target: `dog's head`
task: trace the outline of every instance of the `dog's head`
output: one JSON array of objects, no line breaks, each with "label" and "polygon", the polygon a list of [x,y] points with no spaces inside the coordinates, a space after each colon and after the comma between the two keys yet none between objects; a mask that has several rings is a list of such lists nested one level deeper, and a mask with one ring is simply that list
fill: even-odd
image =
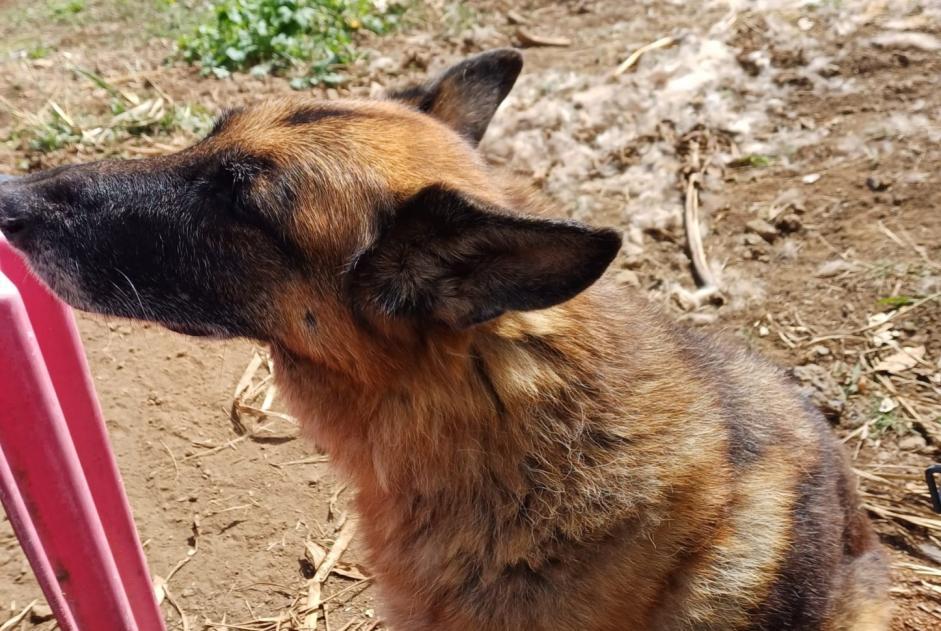
[{"label": "dog's head", "polygon": [[508,311],[542,309],[570,299],[595,281],[614,257],[621,241],[615,232],[573,223],[519,215],[512,198],[496,184],[476,147],[496,109],[511,88],[521,68],[520,56],[502,49],[468,59],[428,83],[373,101],[333,101],[279,100],[225,114],[206,138],[182,152],[154,159],[100,162],[57,168],[0,184],[0,230],[26,255],[34,270],[63,298],[80,309],[157,322],[177,331],[198,335],[243,336],[273,342],[300,353],[345,343],[352,331],[366,329],[380,336],[402,326],[420,330],[469,328]]}]

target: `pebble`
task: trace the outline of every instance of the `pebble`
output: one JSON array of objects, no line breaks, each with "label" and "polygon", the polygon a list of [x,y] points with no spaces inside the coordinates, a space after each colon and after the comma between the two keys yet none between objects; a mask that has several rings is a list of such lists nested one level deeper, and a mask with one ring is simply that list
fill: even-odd
[{"label": "pebble", "polygon": [[881,192],[885,191],[889,188],[890,184],[882,179],[872,176],[871,176],[866,179],[866,185],[871,191],[876,192]]},{"label": "pebble", "polygon": [[802,222],[796,214],[792,213],[787,213],[777,218],[774,224],[775,228],[783,234],[789,234],[799,232],[803,226]]},{"label": "pebble", "polygon": [[757,234],[767,241],[772,243],[779,235],[778,230],[773,226],[767,222],[761,219],[753,219],[746,224],[747,229]]},{"label": "pebble", "polygon": [[926,441],[924,437],[917,433],[911,433],[900,439],[898,444],[900,449],[906,451],[918,451],[926,447]]},{"label": "pebble", "polygon": [[49,620],[53,617],[53,613],[50,607],[44,602],[37,602],[32,608],[30,615],[30,621],[34,623],[44,622]]}]

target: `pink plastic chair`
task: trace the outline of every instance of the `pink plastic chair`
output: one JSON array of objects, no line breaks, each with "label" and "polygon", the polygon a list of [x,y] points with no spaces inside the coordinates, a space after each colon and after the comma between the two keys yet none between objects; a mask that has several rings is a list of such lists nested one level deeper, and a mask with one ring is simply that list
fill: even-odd
[{"label": "pink plastic chair", "polygon": [[59,301],[29,271],[21,258],[0,234],[0,499],[60,627],[66,631],[165,631],[165,627],[108,438],[73,317],[68,307]]}]

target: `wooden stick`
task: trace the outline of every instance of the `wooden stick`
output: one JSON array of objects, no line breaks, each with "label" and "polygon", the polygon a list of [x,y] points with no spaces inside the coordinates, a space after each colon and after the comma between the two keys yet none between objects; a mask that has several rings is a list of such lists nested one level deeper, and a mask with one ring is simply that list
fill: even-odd
[{"label": "wooden stick", "polygon": [[719,291],[719,285],[706,259],[700,227],[699,204],[699,190],[705,168],[700,158],[698,142],[693,142],[691,149],[691,153],[689,162],[691,170],[687,178],[687,182],[684,215],[684,227],[696,280],[702,293],[710,295]]},{"label": "wooden stick", "polygon": [[671,36],[667,36],[654,41],[643,46],[634,51],[625,61],[620,64],[614,72],[614,76],[619,76],[634,66],[645,53],[658,49],[671,46],[677,42],[677,38]]},{"label": "wooden stick", "polygon": [[356,525],[356,519],[349,519],[341,529],[333,545],[320,565],[308,585],[307,608],[309,612],[305,615],[303,630],[308,631],[314,631],[317,625],[318,615],[321,604],[321,590],[324,583],[335,565],[350,543],[355,533]]},{"label": "wooden stick", "polygon": [[13,629],[21,623],[32,610],[37,603],[37,600],[33,600],[20,612],[9,619],[0,626],[0,631],[8,631]]},{"label": "wooden stick", "polygon": [[700,227],[698,186],[701,181],[701,174],[697,172],[690,175],[688,179],[686,197],[686,204],[684,216],[685,230],[691,256],[693,267],[701,288],[718,288],[718,284],[706,259]]}]

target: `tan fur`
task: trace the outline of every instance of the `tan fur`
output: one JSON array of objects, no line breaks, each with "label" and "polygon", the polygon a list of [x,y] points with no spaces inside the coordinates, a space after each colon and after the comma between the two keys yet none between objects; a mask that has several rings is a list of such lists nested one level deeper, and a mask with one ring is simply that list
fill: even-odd
[{"label": "tan fur", "polygon": [[[393,629],[749,629],[789,553],[803,543],[792,540],[793,513],[803,473],[818,460],[834,460],[838,451],[778,371],[742,352],[687,339],[657,311],[603,281],[569,302],[544,311],[509,314],[471,330],[417,330],[399,322],[373,321],[374,330],[362,331],[340,303],[326,303],[298,284],[284,288],[280,343],[275,345],[278,382],[308,434],[356,484],[364,538],[385,604],[383,616]],[[341,102],[332,106],[355,109],[357,117],[327,119],[306,130],[272,127],[297,104],[285,100],[241,115],[214,142],[244,145],[285,165],[315,165],[317,188],[303,191],[293,229],[300,240],[332,249],[337,262],[372,239],[368,211],[381,198],[402,199],[429,184],[440,183],[494,203],[513,203],[519,211],[548,215],[545,203],[490,171],[473,150],[441,124],[393,103]],[[887,607],[881,577],[872,591],[858,587],[865,579],[850,570],[834,585],[823,628],[835,629],[885,629]],[[735,440],[722,396],[731,389],[762,415],[760,424],[747,428],[761,445],[756,460],[738,468],[730,459]],[[838,524],[861,517],[853,494],[846,514],[837,502],[823,518]],[[318,300],[318,332],[306,331],[298,314]],[[532,574],[558,575],[549,594],[527,584]],[[882,561],[874,561],[866,571],[882,576]],[[879,555],[874,540],[858,554]]]},{"label": "tan fur", "polygon": [[[49,282],[77,271],[90,291],[75,300],[81,307],[154,320],[186,332],[252,336],[272,344],[277,383],[306,432],[356,486],[361,532],[383,601],[381,616],[395,631],[854,630],[876,631],[888,627],[887,568],[838,443],[822,419],[799,395],[780,370],[734,346],[680,327],[638,297],[599,277],[621,243],[615,233],[581,225],[520,218],[563,215],[530,189],[486,165],[474,146],[521,67],[517,53],[499,52],[470,59],[435,83],[445,99],[419,112],[433,92],[408,90],[403,102],[280,100],[229,114],[206,140],[179,154],[155,160],[86,165],[26,180],[15,198],[41,210],[52,199],[93,200],[66,226],[52,224],[64,212],[47,213],[33,235],[21,230],[20,241]],[[175,248],[149,247],[153,260],[141,261],[125,235],[148,234],[149,225],[175,231]],[[107,274],[115,266],[134,271],[144,293],[125,301]],[[173,197],[165,182],[181,188],[189,217],[158,202]],[[95,195],[62,194],[88,180]],[[128,185],[143,174],[165,175],[142,186]]]}]

